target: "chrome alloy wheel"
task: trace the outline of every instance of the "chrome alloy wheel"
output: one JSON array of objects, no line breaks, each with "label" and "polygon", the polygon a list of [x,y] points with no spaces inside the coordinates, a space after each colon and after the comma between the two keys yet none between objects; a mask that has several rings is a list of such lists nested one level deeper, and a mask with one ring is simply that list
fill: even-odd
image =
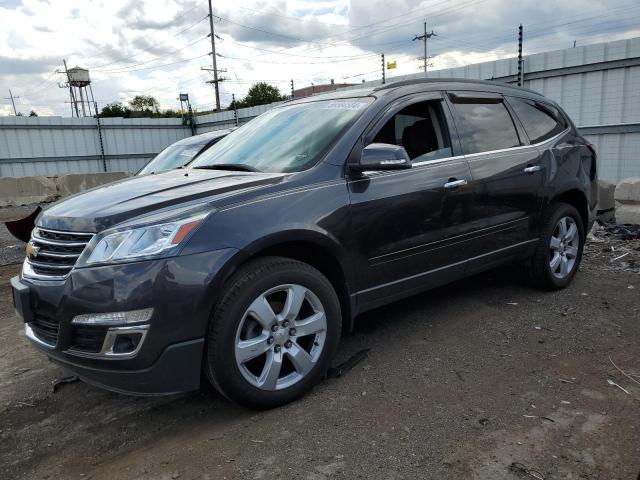
[{"label": "chrome alloy wheel", "polygon": [[252,385],[260,389],[272,391],[288,388],[298,382],[313,369],[321,355],[325,345],[327,324],[324,308],[317,296],[308,288],[295,284],[286,284],[272,288],[258,296],[251,304],[245,312],[237,330],[235,344],[235,357],[237,366],[245,379]]},{"label": "chrome alloy wheel", "polygon": [[549,263],[551,271],[556,278],[563,279],[570,275],[574,269],[579,249],[579,244],[580,240],[577,226],[575,221],[570,217],[562,217],[557,223],[550,240],[550,246]]}]

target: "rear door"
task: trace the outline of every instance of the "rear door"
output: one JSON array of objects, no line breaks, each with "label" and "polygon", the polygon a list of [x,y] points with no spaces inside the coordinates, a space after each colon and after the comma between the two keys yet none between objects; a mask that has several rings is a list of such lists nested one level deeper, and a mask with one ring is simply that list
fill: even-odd
[{"label": "rear door", "polygon": [[408,295],[429,286],[446,282],[462,275],[463,267],[460,262],[465,258],[465,235],[471,228],[468,222],[471,196],[466,186],[471,179],[467,162],[460,155],[460,146],[456,135],[450,135],[450,114],[440,92],[406,97],[396,101],[363,137],[362,147],[372,143],[390,143],[404,146],[413,162],[413,167],[407,170],[376,172],[365,172],[363,176],[350,178],[348,184],[355,244],[353,250],[355,255],[358,274],[358,304],[363,307],[385,303],[391,299]]},{"label": "rear door", "polygon": [[473,250],[474,261],[469,264],[469,271],[485,268],[527,248],[532,235],[532,227],[540,212],[542,203],[540,192],[543,179],[540,152],[529,141],[502,95],[482,92],[448,92],[448,100],[452,108],[456,125],[465,155],[469,163],[472,177],[472,216],[476,229]]}]

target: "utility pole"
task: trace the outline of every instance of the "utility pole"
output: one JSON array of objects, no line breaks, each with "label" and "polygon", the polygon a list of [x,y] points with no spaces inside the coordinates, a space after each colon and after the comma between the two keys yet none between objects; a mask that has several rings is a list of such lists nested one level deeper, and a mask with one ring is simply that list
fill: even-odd
[{"label": "utility pole", "polygon": [[212,0],[208,0],[209,13],[210,27],[210,31],[212,51],[212,62],[213,80],[207,83],[214,83],[215,99],[215,110],[218,111],[220,110],[219,84],[218,74],[217,65],[217,58],[215,44],[215,33],[214,28],[212,4]]},{"label": "utility pole", "polygon": [[235,94],[232,94],[233,113],[234,117],[234,122],[236,127],[239,125],[237,109],[237,105],[235,99]]},{"label": "utility pole", "polygon": [[[74,108],[75,110],[75,117],[79,117],[78,105],[74,95],[73,89],[69,77],[68,70],[66,62],[66,59],[63,59],[64,68],[64,72],[66,76],[67,80],[67,85],[69,89],[70,95],[71,110],[72,118],[74,115]],[[58,85],[62,88],[66,88],[66,86]]]},{"label": "utility pole", "polygon": [[517,85],[522,88],[523,82],[523,60],[522,56],[523,44],[523,27],[520,23],[518,30],[518,66]]},{"label": "utility pole", "polygon": [[103,139],[102,130],[102,126],[100,120],[100,116],[98,113],[98,106],[94,99],[94,107],[96,114],[95,118],[96,118],[98,137],[99,135],[99,141],[101,154],[101,158],[103,166],[103,171],[106,172],[108,171],[106,159]]},{"label": "utility pole", "polygon": [[426,32],[427,24],[425,20],[424,25],[424,33],[421,35],[416,35],[413,40],[414,41],[418,40],[422,40],[424,45],[424,56],[417,59],[424,61],[423,66],[423,71],[427,72],[429,58],[427,52],[428,52],[427,47],[427,40],[432,37],[437,35],[433,30],[429,33]]},{"label": "utility pole", "polygon": [[9,88],[10,97],[6,99],[10,99],[11,100],[14,112],[14,115],[17,116],[17,112],[14,99],[15,100],[16,98],[20,98],[19,96],[15,96],[13,95],[11,90]]},{"label": "utility pole", "polygon": [[291,99],[295,98],[294,97],[294,81],[295,80],[291,79]]},{"label": "utility pole", "polygon": [[384,84],[386,83],[385,72],[385,57],[384,52],[382,55],[381,53],[382,71],[382,84]]}]

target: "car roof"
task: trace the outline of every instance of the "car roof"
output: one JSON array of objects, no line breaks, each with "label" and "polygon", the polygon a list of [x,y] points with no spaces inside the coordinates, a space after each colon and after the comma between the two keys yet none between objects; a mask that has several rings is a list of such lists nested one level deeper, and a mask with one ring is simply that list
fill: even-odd
[{"label": "car roof", "polygon": [[540,99],[545,98],[539,93],[532,90],[496,81],[455,78],[421,78],[423,79],[402,80],[382,85],[338,90],[300,99],[292,99],[284,104],[305,103],[303,102],[370,96],[380,97],[385,96],[399,96],[407,94],[431,91],[447,90],[472,91],[531,97]]}]

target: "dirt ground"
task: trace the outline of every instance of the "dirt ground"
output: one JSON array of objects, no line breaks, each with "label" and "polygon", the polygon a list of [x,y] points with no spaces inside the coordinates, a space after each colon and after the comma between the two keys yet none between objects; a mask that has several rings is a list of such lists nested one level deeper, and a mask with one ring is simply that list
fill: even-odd
[{"label": "dirt ground", "polygon": [[[12,308],[8,280],[18,272],[19,265],[0,266],[0,478],[17,479],[316,479],[637,479],[640,466],[640,274],[615,267],[618,251],[594,241],[589,246],[581,271],[568,289],[550,294],[532,290],[519,281],[517,267],[501,268],[363,315],[358,319],[355,333],[342,339],[337,364],[368,347],[369,355],[344,376],[323,381],[304,399],[279,409],[257,413],[230,404],[209,389],[171,398],[135,398],[109,393],[80,382],[64,384],[54,393],[52,384],[68,375],[29,346]],[[608,385],[608,378],[621,386]]]}]

